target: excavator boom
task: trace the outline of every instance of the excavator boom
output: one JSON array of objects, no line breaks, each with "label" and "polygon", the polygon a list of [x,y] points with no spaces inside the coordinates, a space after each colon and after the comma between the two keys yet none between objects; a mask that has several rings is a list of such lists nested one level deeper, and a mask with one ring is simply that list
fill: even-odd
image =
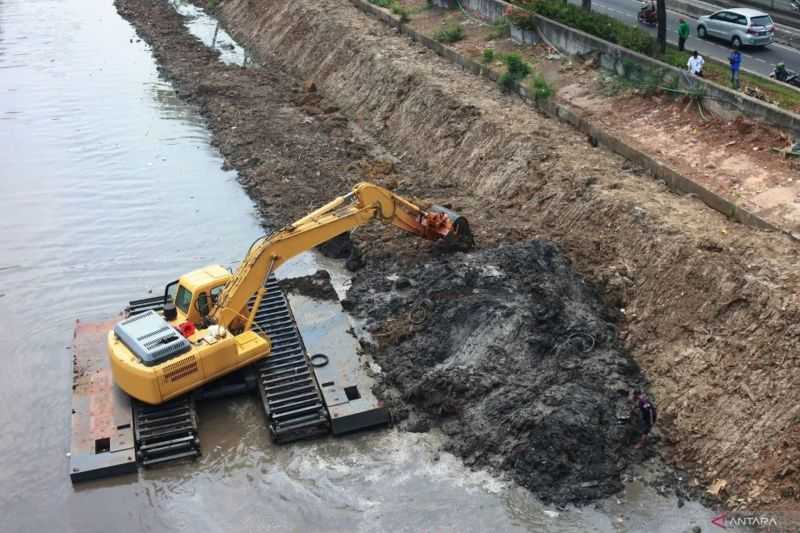
[{"label": "excavator boom", "polygon": [[[426,210],[384,188],[368,183],[358,183],[349,194],[339,197],[290,225],[255,242],[237,271],[227,284],[212,314],[214,322],[227,328],[239,320],[245,319],[245,308],[252,295],[263,291],[264,283],[268,276],[286,261],[301,253],[368,222],[373,219],[378,219],[429,240],[442,240],[453,246],[468,248],[472,246],[473,240],[467,220],[448,209],[436,206]],[[247,316],[245,329],[249,328],[253,320]]]}]

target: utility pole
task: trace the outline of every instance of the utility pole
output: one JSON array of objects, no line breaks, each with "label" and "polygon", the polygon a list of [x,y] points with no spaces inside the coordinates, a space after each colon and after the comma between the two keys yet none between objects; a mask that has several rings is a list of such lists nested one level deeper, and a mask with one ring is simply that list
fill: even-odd
[{"label": "utility pole", "polygon": [[664,55],[666,49],[667,22],[665,0],[657,0],[657,40],[659,52]]}]

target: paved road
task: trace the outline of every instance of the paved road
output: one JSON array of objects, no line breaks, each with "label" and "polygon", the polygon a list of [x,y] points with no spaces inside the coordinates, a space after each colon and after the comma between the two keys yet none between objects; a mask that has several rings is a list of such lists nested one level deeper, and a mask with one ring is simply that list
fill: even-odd
[{"label": "paved road", "polygon": [[[798,15],[791,6],[791,0],[746,0],[746,3],[738,2],[735,0],[727,0],[725,4],[740,7],[750,7],[762,10],[769,13],[777,9],[789,13],[794,13],[797,17]],[[798,24],[800,24],[800,20],[798,20]]]},{"label": "paved road", "polygon": [[[777,62],[784,62],[787,68],[791,70],[800,71],[800,51],[778,43],[774,43],[768,47],[762,48],[747,48],[742,50],[743,58],[743,68],[767,76]],[[688,50],[696,50],[705,57],[713,57],[727,63],[727,58],[730,53],[730,49],[726,42],[714,40],[701,40],[696,37],[696,20],[668,11],[668,41],[677,45],[677,25],[680,17],[686,18],[691,28],[691,33],[686,45]],[[602,13],[649,31],[655,35],[657,30],[637,23],[637,15],[641,5],[638,0],[592,0],[592,9],[598,13]],[[580,5],[580,0],[569,0],[573,4]]]}]

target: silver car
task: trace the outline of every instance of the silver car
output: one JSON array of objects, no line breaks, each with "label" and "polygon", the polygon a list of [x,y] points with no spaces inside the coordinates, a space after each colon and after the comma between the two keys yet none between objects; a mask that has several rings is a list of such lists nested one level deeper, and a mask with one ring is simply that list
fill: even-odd
[{"label": "silver car", "polygon": [[768,14],[754,9],[744,8],[736,8],[718,11],[710,15],[702,16],[698,18],[697,35],[701,38],[713,37],[724,40],[736,49],[744,45],[751,46],[765,46],[771,44],[774,38],[774,22]]}]

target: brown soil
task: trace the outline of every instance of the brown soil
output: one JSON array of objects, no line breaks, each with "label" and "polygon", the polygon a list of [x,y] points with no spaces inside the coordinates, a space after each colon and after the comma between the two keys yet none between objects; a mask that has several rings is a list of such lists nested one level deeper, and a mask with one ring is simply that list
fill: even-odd
[{"label": "brown soil", "polygon": [[645,98],[628,89],[615,96],[605,96],[598,72],[583,72],[581,76],[563,75],[559,96],[632,145],[655,156],[682,174],[783,228],[796,233],[800,232],[800,162],[775,152],[790,145],[790,136],[778,130],[741,118],[731,121],[717,117],[707,110],[701,114],[696,103],[664,95]]},{"label": "brown soil", "polygon": [[542,65],[547,63],[546,56],[552,52],[546,45],[542,44],[535,46],[524,45],[513,42],[508,35],[502,36],[494,35],[494,27],[482,21],[475,14],[466,14],[459,10],[447,10],[436,8],[422,9],[419,0],[400,0],[399,3],[414,13],[408,24],[413,30],[433,37],[437,31],[451,24],[460,24],[464,29],[464,39],[448,45],[471,59],[482,62],[484,50],[489,49],[494,51],[496,58],[488,66],[500,73],[506,68],[500,58],[500,54],[517,53],[537,70],[546,70]]},{"label": "brown soil", "polygon": [[[800,438],[799,356],[797,246],[786,238],[733,224],[693,199],[677,197],[620,158],[592,147],[581,134],[538,114],[513,97],[500,95],[491,83],[465,74],[339,0],[260,1],[226,0],[219,11],[238,41],[249,45],[265,68],[250,71],[224,66],[181,30],[173,13],[160,0],[116,0],[122,14],[133,21],[183,95],[200,106],[228,163],[240,171],[243,183],[273,221],[286,222],[362,178],[360,161],[392,160],[392,172],[378,175],[378,181],[408,193],[451,205],[470,219],[480,247],[541,237],[556,241],[580,273],[599,289],[618,322],[625,348],[646,372],[659,408],[659,424],[666,443],[663,451],[673,462],[691,468],[699,484],[725,483],[719,494],[731,506],[797,506],[800,472],[796,468]],[[370,269],[401,270],[424,260],[429,245],[379,226],[358,233]],[[313,80],[318,92],[308,93],[296,80]],[[324,98],[318,102],[305,101],[310,93]]]}]

